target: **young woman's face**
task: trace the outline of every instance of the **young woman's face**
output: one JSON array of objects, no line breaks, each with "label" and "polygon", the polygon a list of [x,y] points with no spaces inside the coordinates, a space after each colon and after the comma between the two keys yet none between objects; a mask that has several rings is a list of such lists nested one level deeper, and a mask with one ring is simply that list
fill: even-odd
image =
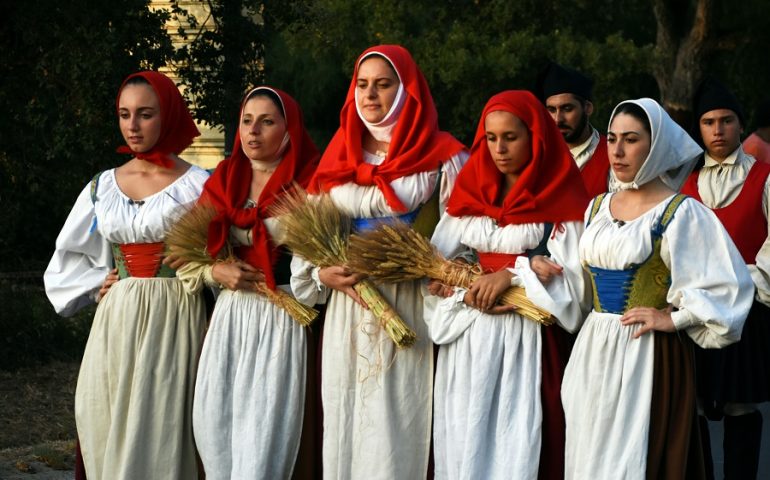
[{"label": "young woman's face", "polygon": [[158,97],[152,87],[147,84],[129,84],[122,89],[118,103],[119,126],[124,139],[131,150],[140,153],[149,151],[158,141],[161,131],[161,115]]},{"label": "young woman's face", "polygon": [[356,83],[357,93],[356,97],[358,109],[367,122],[374,124],[381,122],[389,111],[395,100],[400,83],[397,75],[389,63],[382,58],[377,56],[365,59],[358,68]]},{"label": "young woman's face", "polygon": [[287,129],[285,120],[281,112],[272,100],[263,96],[257,96],[248,100],[244,106],[239,127],[239,133],[243,152],[249,159],[259,161],[274,161]]},{"label": "young woman's face", "polygon": [[523,121],[508,111],[492,111],[485,117],[485,127],[487,146],[498,170],[505,175],[513,176],[517,178],[523,168],[529,163],[532,153],[530,133]]},{"label": "young woman's face", "polygon": [[633,116],[625,113],[620,113],[613,118],[607,135],[608,151],[612,170],[619,181],[626,183],[632,182],[649,154],[651,145],[651,137],[643,123]]}]

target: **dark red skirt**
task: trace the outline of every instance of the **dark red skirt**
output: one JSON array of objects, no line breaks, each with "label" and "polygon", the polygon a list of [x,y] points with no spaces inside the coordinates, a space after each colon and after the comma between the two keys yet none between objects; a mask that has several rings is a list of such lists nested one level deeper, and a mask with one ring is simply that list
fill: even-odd
[{"label": "dark red skirt", "polygon": [[292,480],[320,480],[322,476],[322,443],[323,419],[320,387],[321,383],[321,343],[323,322],[325,313],[325,305],[317,305],[313,308],[320,310],[319,316],[311,327],[307,328],[307,356],[305,405],[300,446],[292,477]]},{"label": "dark red skirt", "polygon": [[564,413],[561,399],[561,385],[565,369],[574,341],[574,335],[570,334],[558,326],[554,325],[547,327],[541,327],[542,346],[541,363],[542,373],[541,388],[542,420],[542,437],[538,475],[538,480],[555,480],[564,478],[565,436],[566,426]]}]

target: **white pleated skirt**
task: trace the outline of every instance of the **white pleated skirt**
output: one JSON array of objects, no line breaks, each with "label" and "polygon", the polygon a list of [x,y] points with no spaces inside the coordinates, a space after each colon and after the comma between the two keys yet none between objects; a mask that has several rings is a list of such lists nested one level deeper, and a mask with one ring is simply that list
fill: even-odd
[{"label": "white pleated skirt", "polygon": [[631,338],[640,325],[622,326],[616,314],[591,312],[578,336],[565,371],[562,387],[562,399],[566,421],[565,479],[644,479],[646,474],[654,364],[654,334],[646,334],[637,339]]},{"label": "white pleated skirt", "polygon": [[291,477],[300,443],[305,398],[306,362],[306,331],[284,311],[256,293],[224,290],[218,298],[204,345],[197,377],[193,415],[195,438],[208,480],[273,478],[282,479]]},{"label": "white pleated skirt", "polygon": [[410,348],[398,349],[372,315],[343,293],[334,290],[329,301],[324,325],[322,349],[322,397],[324,412],[323,457],[324,479],[417,479],[426,477],[430,447],[433,373],[433,348],[423,317],[423,302],[419,281],[378,285],[378,289],[417,334],[417,342]]},{"label": "white pleated skirt", "polygon": [[[541,338],[538,325],[516,314],[494,315],[482,314],[451,343],[441,345],[436,368],[434,422],[435,479],[467,479],[496,478],[537,479],[542,432],[541,380]],[[453,328],[452,317],[433,320],[432,331],[439,335],[442,322],[448,330]]]},{"label": "white pleated skirt", "polygon": [[205,329],[205,309],[201,296],[187,294],[177,278],[126,278],[113,285],[98,307],[83,357],[76,392],[76,419],[80,444],[88,479],[132,480],[156,478],[185,480],[198,477],[191,419],[192,400],[197,360]]}]

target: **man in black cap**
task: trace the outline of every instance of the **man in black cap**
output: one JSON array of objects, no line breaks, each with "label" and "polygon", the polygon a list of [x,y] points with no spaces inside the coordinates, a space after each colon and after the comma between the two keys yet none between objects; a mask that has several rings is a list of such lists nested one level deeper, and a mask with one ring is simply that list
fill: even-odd
[{"label": "man in black cap", "polygon": [[743,141],[743,146],[744,151],[759,160],[765,163],[770,163],[770,98],[767,98],[758,105],[755,112],[755,121],[757,129]]},{"label": "man in black cap", "polygon": [[[768,196],[770,192],[770,165],[757,161],[742,150],[740,140],[744,122],[743,110],[734,95],[714,78],[707,78],[697,90],[694,101],[695,136],[700,138],[705,149],[702,168],[692,173],[681,190],[711,208],[726,228],[748,267],[755,285],[755,300],[747,319],[739,342],[719,350],[696,349],[696,379],[699,403],[706,416],[713,420],[724,420],[724,474],[726,479],[754,479],[757,475],[762,428],[762,417],[756,404],[770,400],[770,295],[770,241],[768,237]],[[712,474],[707,422],[701,416],[701,426],[706,463]]]},{"label": "man in black cap", "polygon": [[570,149],[572,155],[581,171],[581,175],[589,195],[593,197],[608,190],[608,183],[611,179],[607,149],[606,137],[590,125],[589,118],[593,111],[592,94],[593,81],[576,71],[552,62],[538,74],[537,93],[556,123]]}]

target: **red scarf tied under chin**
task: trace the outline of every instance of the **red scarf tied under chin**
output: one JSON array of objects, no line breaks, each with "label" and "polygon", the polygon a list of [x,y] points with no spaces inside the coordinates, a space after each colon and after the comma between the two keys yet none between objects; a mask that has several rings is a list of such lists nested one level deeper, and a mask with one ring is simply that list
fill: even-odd
[{"label": "red scarf tied under chin", "polygon": [[[239,134],[236,134],[231,156],[221,162],[205,185],[200,201],[211,203],[219,213],[209,225],[207,250],[212,257],[216,257],[225,246],[232,226],[244,229],[251,229],[253,245],[236,248],[235,253],[240,259],[262,271],[270,289],[276,288],[273,266],[280,255],[264,223],[264,219],[269,217],[268,210],[278,196],[295,181],[305,188],[316,167],[319,155],[316,148],[305,129],[300,108],[291,96],[277,89],[266,87],[258,87],[247,94],[246,99],[255,90],[265,89],[277,94],[280,98],[290,140],[281,160],[262,191],[255,208],[243,208],[249,197],[253,172],[250,161],[243,152]],[[241,115],[245,104],[245,100],[241,107]]]},{"label": "red scarf tied under chin", "polygon": [[141,77],[148,81],[153,89],[159,101],[161,120],[161,132],[157,142],[151,149],[145,152],[136,152],[126,145],[117,148],[118,153],[131,154],[138,158],[165,168],[174,168],[174,161],[167,155],[181,153],[191,144],[194,138],[200,135],[191,115],[178,89],[171,79],[158,72],[152,71],[142,71],[128,76],[121,86],[116,101],[116,108],[119,109],[120,94],[128,81],[135,77]]}]

